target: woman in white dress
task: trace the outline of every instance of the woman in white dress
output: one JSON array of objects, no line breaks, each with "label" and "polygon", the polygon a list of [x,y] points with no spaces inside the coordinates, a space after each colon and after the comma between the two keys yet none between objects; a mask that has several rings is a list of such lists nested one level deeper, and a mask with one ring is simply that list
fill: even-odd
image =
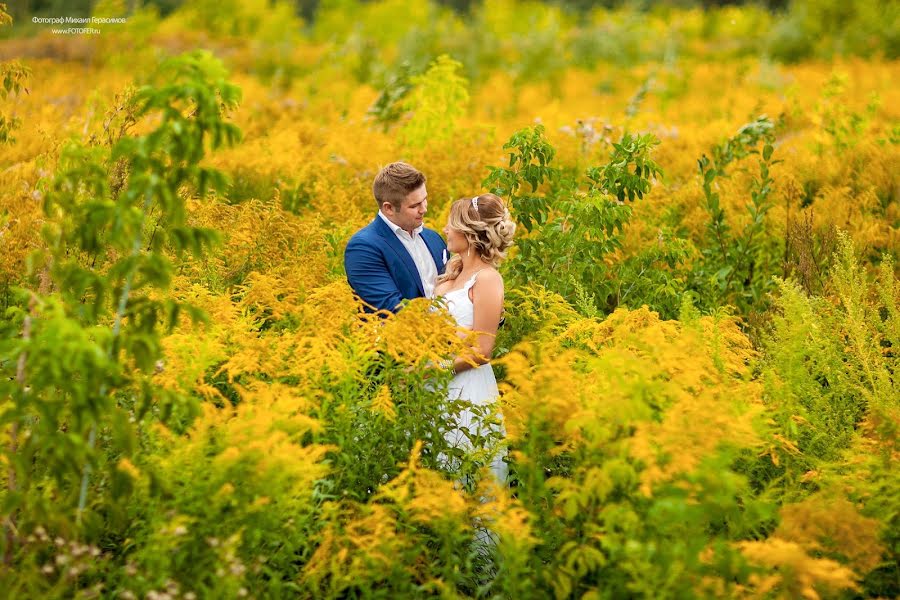
[{"label": "woman in white dress", "polygon": [[[448,250],[454,254],[446,266],[445,273],[438,278],[435,295],[444,299],[450,313],[461,328],[477,333],[477,342],[469,353],[453,358],[452,367],[455,374],[448,388],[449,398],[466,400],[477,406],[485,406],[497,401],[499,393],[494,373],[490,361],[501,317],[504,293],[503,279],[497,269],[512,241],[515,225],[501,198],[489,193],[470,198],[459,199],[452,205],[447,225],[444,229]],[[472,451],[469,435],[485,435],[489,430],[471,410],[463,410],[459,417],[458,427],[447,432],[446,437],[451,444]],[[506,482],[507,468],[498,451],[490,460],[491,471],[500,482]],[[495,425],[493,431],[502,433],[502,428]]]}]

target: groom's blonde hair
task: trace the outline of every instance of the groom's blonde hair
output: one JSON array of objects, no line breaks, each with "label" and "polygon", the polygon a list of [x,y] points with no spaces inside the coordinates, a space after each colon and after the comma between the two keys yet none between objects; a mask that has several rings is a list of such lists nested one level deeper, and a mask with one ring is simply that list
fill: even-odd
[{"label": "groom's blonde hair", "polygon": [[426,181],[425,175],[410,165],[401,161],[396,161],[382,168],[376,176],[373,183],[373,194],[378,204],[379,211],[384,202],[389,202],[395,210],[401,210],[403,201],[407,195],[422,186]]}]

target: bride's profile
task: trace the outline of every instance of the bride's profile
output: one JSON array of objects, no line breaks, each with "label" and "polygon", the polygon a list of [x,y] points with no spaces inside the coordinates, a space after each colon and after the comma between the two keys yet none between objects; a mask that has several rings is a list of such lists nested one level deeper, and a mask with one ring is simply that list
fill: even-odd
[{"label": "bride's profile", "polygon": [[[449,312],[461,328],[475,333],[476,342],[469,353],[455,357],[449,366],[455,374],[448,387],[448,398],[465,400],[476,406],[489,405],[498,399],[498,389],[496,379],[490,362],[503,309],[504,287],[502,276],[497,269],[512,241],[516,227],[502,199],[494,194],[488,193],[477,196],[462,198],[453,203],[444,232],[448,249],[454,255],[447,264],[445,272],[437,280],[435,296],[443,299]],[[467,435],[484,435],[488,428],[472,410],[463,410],[459,417],[457,427],[447,432],[446,437],[451,445],[471,450]],[[507,468],[498,452],[490,461],[491,471],[500,482],[506,481]]]}]

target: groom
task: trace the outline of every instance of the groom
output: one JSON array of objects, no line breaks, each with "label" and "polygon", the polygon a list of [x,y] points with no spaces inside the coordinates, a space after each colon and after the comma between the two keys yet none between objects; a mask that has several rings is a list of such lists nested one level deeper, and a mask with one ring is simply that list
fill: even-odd
[{"label": "groom", "polygon": [[424,175],[409,164],[395,161],[381,169],[373,181],[373,193],[379,208],[376,218],[352,237],[345,250],[344,263],[348,281],[357,296],[367,304],[366,311],[383,310],[397,311],[402,300],[420,297],[433,297],[436,277],[443,272],[447,257],[446,244],[437,232],[424,228],[423,219],[427,209],[427,194]]}]

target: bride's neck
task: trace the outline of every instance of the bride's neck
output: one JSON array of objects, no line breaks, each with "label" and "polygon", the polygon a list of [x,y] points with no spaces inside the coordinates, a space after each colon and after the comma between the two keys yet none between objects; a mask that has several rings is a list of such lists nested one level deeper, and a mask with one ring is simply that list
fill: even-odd
[{"label": "bride's neck", "polygon": [[462,272],[469,272],[483,268],[486,264],[479,255],[468,256],[462,255]]}]

